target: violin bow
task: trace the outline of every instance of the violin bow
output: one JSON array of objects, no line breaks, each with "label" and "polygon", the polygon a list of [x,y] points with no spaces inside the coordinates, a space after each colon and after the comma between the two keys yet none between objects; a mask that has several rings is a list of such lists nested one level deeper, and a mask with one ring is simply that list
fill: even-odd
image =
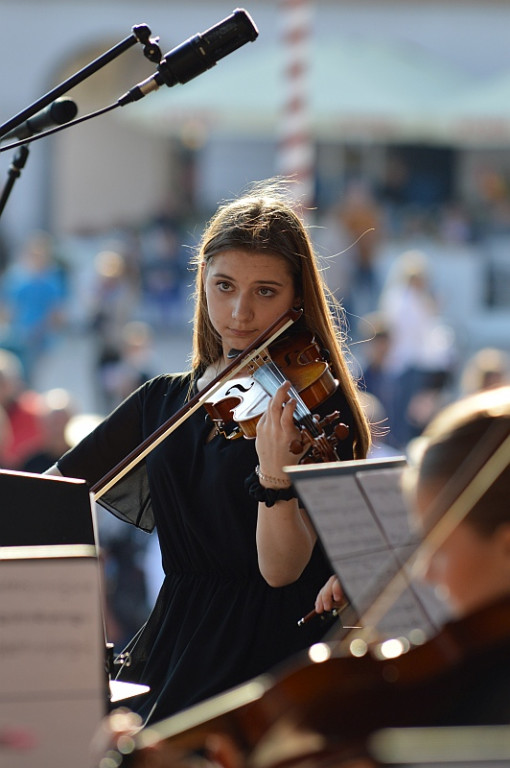
[{"label": "violin bow", "polygon": [[270,345],[286,330],[296,322],[302,315],[302,310],[291,308],[284,313],[262,333],[226,367],[222,373],[214,379],[157,429],[136,448],[90,488],[96,500],[98,500],[173,432],[193,413],[201,407],[205,400],[221,388],[228,379],[233,377]]}]

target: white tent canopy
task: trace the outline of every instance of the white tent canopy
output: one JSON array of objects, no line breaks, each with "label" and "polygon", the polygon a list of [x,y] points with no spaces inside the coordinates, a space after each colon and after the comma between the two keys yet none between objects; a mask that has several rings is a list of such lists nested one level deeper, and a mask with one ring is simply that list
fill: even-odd
[{"label": "white tent canopy", "polygon": [[467,88],[457,95],[450,103],[445,105],[443,113],[444,120],[450,123],[452,132],[460,144],[478,146],[505,146],[510,140],[510,71],[504,71]]},{"label": "white tent canopy", "polygon": [[[315,40],[311,48],[308,88],[310,126],[314,137],[324,139],[348,139],[413,140],[443,138],[445,126],[441,116],[444,107],[456,95],[467,90],[471,81],[467,74],[410,44],[392,44],[364,39],[340,38]],[[260,45],[258,40],[218,63],[214,68],[188,83],[170,89],[165,87],[122,110],[122,117],[159,134],[180,136],[189,131],[208,134],[255,136],[278,134],[286,91],[284,75],[285,53],[284,45]]]}]

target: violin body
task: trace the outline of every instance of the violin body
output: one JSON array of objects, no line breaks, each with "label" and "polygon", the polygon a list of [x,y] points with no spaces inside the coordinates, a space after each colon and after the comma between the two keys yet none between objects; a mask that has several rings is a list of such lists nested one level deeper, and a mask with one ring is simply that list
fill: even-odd
[{"label": "violin body", "polygon": [[215,423],[222,434],[229,439],[234,439],[242,436],[251,439],[256,437],[256,428],[258,421],[267,408],[271,396],[251,376],[242,376],[230,381],[208,401],[204,405],[209,416]]},{"label": "violin body", "polygon": [[275,343],[270,350],[271,358],[287,380],[291,381],[307,406],[312,409],[320,404],[336,391],[339,382],[333,377],[329,364],[324,358],[324,354],[316,340],[310,333],[302,333],[298,334],[290,334]]},{"label": "violin body", "polygon": [[[290,334],[279,340],[261,354],[255,357],[247,366],[247,375],[231,380],[204,405],[210,417],[224,436],[230,439],[242,436],[249,439],[255,439],[258,421],[268,407],[269,401],[282,382],[289,381],[293,387],[292,396],[298,395],[303,412],[309,420],[311,411],[333,394],[338,386],[338,381],[334,378],[329,365],[315,338],[308,331],[297,334]],[[334,439],[342,439],[347,435],[345,424],[339,432]],[[315,425],[322,434],[322,425],[315,421],[310,431],[315,432]],[[336,460],[332,451],[322,459]],[[327,419],[330,424],[340,414],[336,413]]]}]

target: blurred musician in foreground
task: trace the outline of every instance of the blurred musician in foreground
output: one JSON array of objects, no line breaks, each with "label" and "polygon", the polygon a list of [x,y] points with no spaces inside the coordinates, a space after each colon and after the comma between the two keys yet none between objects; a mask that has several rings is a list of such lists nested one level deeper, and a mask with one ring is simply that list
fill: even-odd
[{"label": "blurred musician in foreground", "polygon": [[[464,398],[444,409],[431,423],[416,445],[415,464],[405,472],[404,489],[409,500],[413,522],[423,534],[424,541],[419,562],[419,576],[434,587],[437,593],[448,605],[454,615],[459,618],[501,598],[510,596],[510,509],[508,502],[510,491],[510,447],[502,459],[503,467],[496,478],[484,481],[488,486],[482,494],[483,475],[485,465],[510,433],[510,387],[506,386]],[[315,607],[317,614],[332,610],[342,599],[342,592],[337,577],[331,577],[317,595]],[[451,509],[456,497],[467,491],[464,503],[452,516]]]},{"label": "blurred musician in foreground", "polygon": [[424,535],[422,561],[422,578],[433,585],[457,617],[464,617],[488,605],[510,597],[510,410],[510,387],[505,386],[468,397],[446,408],[432,423],[426,433],[426,442],[417,470],[410,470],[406,478],[406,489],[410,497],[414,519]]}]

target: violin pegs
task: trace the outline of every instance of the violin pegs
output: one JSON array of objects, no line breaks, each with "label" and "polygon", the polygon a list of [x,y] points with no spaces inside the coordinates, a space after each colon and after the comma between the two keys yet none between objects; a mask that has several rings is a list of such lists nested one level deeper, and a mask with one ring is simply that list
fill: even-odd
[{"label": "violin pegs", "polygon": [[289,450],[292,454],[297,455],[299,455],[303,450],[303,442],[300,440],[295,439],[291,442],[289,446]]},{"label": "violin pegs", "polygon": [[340,416],[340,411],[337,410],[325,416],[323,420],[325,424],[330,424],[334,422],[339,420]]},{"label": "violin pegs", "polygon": [[335,436],[339,440],[344,440],[348,437],[349,433],[349,426],[344,423],[340,423],[335,426],[334,431]]}]

